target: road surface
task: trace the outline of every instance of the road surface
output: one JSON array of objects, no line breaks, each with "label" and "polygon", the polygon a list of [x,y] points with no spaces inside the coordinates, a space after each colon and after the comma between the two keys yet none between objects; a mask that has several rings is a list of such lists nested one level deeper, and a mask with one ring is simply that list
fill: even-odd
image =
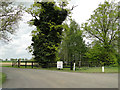
[{"label": "road surface", "polygon": [[30,69],[13,68],[2,67],[2,71],[7,74],[7,78],[5,83],[3,84],[2,88],[118,88],[118,74],[116,73],[104,73],[106,74],[102,73],[75,73],[67,72],[51,71],[46,70]]}]

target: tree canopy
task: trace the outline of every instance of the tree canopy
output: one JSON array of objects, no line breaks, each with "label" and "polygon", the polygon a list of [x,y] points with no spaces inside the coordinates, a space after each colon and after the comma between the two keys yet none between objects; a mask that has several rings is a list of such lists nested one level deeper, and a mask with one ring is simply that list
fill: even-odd
[{"label": "tree canopy", "polygon": [[[118,40],[118,31],[119,33],[118,27],[119,23],[118,22],[118,7],[117,3],[113,2],[105,1],[104,4],[99,4],[99,6],[95,11],[94,9],[94,13],[86,23],[82,24],[83,31],[84,30],[85,30],[87,34],[87,36],[88,34],[90,38],[92,37],[96,39],[100,44],[103,49],[103,51],[104,55],[100,57],[103,57],[101,58],[105,59],[105,61],[110,63],[111,59],[110,61],[111,58],[109,57],[110,52],[111,54],[113,50],[114,52],[113,48],[113,44],[116,43],[114,42]],[[109,53],[107,53],[108,51]]]},{"label": "tree canopy", "polygon": [[32,33],[32,38],[33,44],[32,42],[31,46],[33,49],[33,55],[35,56],[35,60],[37,60],[40,64],[40,61],[43,67],[47,67],[49,62],[55,61],[56,57],[56,53],[58,49],[58,47],[61,42],[62,37],[61,36],[63,28],[62,25],[63,22],[66,18],[68,14],[68,10],[66,9],[63,8],[65,7],[60,7],[55,4],[55,2],[36,2],[26,11],[29,13],[34,17],[29,23],[36,26],[36,30],[33,30]]},{"label": "tree canopy", "polygon": [[7,0],[3,2],[0,2],[0,40],[2,40],[7,42],[7,41],[11,40],[10,37],[10,35],[15,33],[17,26],[19,20],[21,19],[22,13],[23,8],[22,5],[17,5],[19,6],[13,5],[13,2],[11,2],[8,0]]},{"label": "tree canopy", "polygon": [[79,24],[78,24],[73,20],[71,20],[69,26],[68,24],[64,24],[64,28],[63,37],[59,53],[60,53],[61,59],[62,57],[64,61],[71,61],[75,60],[77,62],[82,60],[85,53],[87,51],[87,47],[86,47],[84,39],[83,41],[83,36],[82,32],[83,33],[81,29],[80,31],[80,27]]}]

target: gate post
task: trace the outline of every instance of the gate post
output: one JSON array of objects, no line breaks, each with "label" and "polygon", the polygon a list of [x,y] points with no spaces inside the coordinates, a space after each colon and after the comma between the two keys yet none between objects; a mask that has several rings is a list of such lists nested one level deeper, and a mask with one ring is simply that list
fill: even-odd
[{"label": "gate post", "polygon": [[33,60],[32,62],[32,69],[33,67]]},{"label": "gate post", "polygon": [[73,70],[73,62],[71,60],[70,65],[70,70]]},{"label": "gate post", "polygon": [[18,66],[20,69],[20,59],[18,59]]}]

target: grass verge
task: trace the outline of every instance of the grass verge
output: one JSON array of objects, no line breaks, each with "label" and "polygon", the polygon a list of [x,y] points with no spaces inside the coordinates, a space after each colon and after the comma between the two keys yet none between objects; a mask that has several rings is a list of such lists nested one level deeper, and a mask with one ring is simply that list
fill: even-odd
[{"label": "grass verge", "polygon": [[1,86],[3,82],[4,83],[6,79],[6,74],[5,74],[1,72],[0,73],[0,84]]},{"label": "grass verge", "polygon": [[[47,70],[58,71],[69,72],[79,72],[83,73],[81,72],[90,73],[102,73],[102,68],[100,67],[86,67],[76,68],[76,71],[71,70],[73,71],[71,71],[70,68],[63,68],[62,70],[58,70],[56,67],[48,68],[34,67],[33,69]],[[118,67],[105,67],[104,73],[118,73]],[[27,66],[26,70],[27,69],[32,69],[32,67],[31,66]],[[19,67],[25,69],[25,66],[24,66]],[[5,67],[11,67],[13,66],[2,66]],[[19,68],[17,66],[12,67],[14,68]]]}]

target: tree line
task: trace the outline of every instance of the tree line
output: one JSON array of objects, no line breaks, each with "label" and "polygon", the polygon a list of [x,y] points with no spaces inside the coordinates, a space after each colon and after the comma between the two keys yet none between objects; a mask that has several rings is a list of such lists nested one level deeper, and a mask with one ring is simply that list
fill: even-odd
[{"label": "tree line", "polygon": [[[119,29],[119,9],[118,4],[113,1],[112,2],[105,0],[103,4],[99,4],[97,9],[94,10],[92,15],[91,16],[86,22],[81,25],[79,25],[76,21],[72,19],[71,15],[71,11],[75,8],[74,7],[73,5],[72,9],[68,9],[67,6],[69,2],[67,1],[65,2],[61,0],[61,1],[57,3],[53,0],[53,2],[42,2],[44,1],[38,2],[34,2],[34,4],[29,8],[25,11],[27,12],[33,16],[33,19],[28,22],[31,26],[32,25],[36,26],[36,29],[32,31],[32,44],[28,48],[34,57],[34,59],[40,63],[42,62],[42,67],[47,67],[49,63],[47,62],[51,62],[60,60],[68,62],[73,62],[73,61],[79,64],[90,64],[93,66],[99,66],[104,65],[108,66],[110,65],[117,66],[119,58],[120,57],[118,51],[118,45],[117,41],[119,36],[118,33],[120,32]],[[92,39],[92,40],[90,44],[86,44],[84,38],[88,39]],[[68,21],[71,23],[69,24],[64,21]],[[20,11],[21,13],[21,8]]]}]

